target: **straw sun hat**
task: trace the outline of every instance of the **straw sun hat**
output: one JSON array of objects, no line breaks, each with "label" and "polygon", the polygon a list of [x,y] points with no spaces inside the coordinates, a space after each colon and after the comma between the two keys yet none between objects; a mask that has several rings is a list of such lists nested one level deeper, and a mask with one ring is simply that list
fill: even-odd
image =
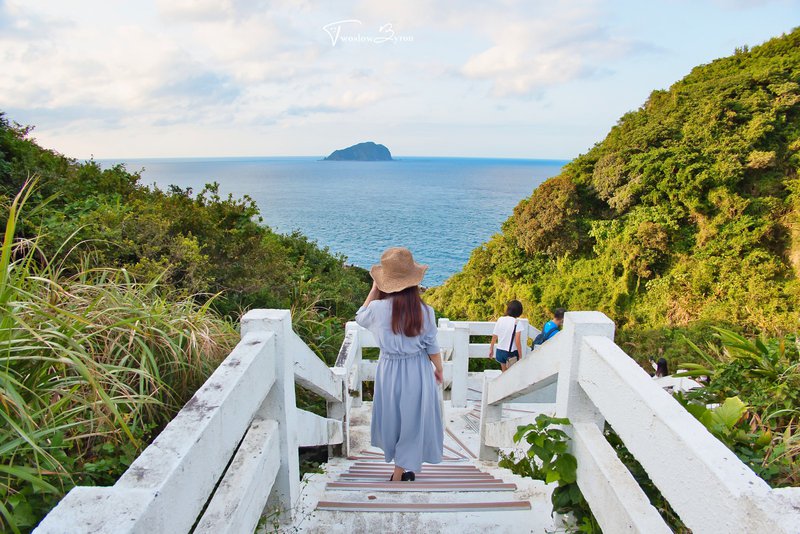
[{"label": "straw sun hat", "polygon": [[381,257],[380,264],[373,265],[369,271],[379,290],[385,293],[393,293],[421,283],[428,266],[416,263],[413,258],[412,254],[406,247],[393,247],[385,250]]}]

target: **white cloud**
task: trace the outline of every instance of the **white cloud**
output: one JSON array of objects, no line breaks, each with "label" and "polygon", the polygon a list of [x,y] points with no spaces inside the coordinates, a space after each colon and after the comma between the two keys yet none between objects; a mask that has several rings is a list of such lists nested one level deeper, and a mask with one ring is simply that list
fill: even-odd
[{"label": "white cloud", "polygon": [[566,8],[559,4],[533,11],[521,10],[503,20],[491,19],[482,27],[492,40],[492,46],[468,58],[460,72],[468,78],[491,81],[492,94],[499,97],[532,95],[550,87],[593,74],[602,66],[633,51],[635,43],[620,37],[611,36],[602,17],[590,3],[577,7],[573,4]]},{"label": "white cloud", "polygon": [[[491,81],[494,96],[522,95],[587,74],[600,55],[624,48],[604,38],[597,26],[587,22],[590,10],[500,0],[465,9],[459,2],[414,0],[398,5],[363,3],[326,10],[298,1],[269,2],[236,0],[156,0],[156,20],[140,14],[141,21],[122,12],[117,20],[103,20],[102,24],[67,10],[37,38],[10,35],[0,38],[0,51],[9,74],[0,80],[0,101],[10,109],[88,109],[116,110],[121,120],[136,120],[164,124],[190,120],[207,121],[218,115],[264,117],[297,116],[315,112],[336,113],[366,108],[390,94],[412,94],[419,87],[412,77],[424,73],[435,81],[459,73],[467,78]],[[364,18],[369,27],[391,21],[399,32],[430,32],[431,27],[461,33],[473,55],[426,56],[422,45],[375,46],[359,45],[331,47],[321,28],[325,23],[352,12]],[[3,5],[5,18],[22,28],[48,11],[19,1]]]},{"label": "white cloud", "polygon": [[610,61],[624,56],[642,45],[624,37],[612,35],[610,28],[611,22],[607,4],[598,0],[573,0],[569,2],[556,2],[540,0],[494,0],[468,5],[452,0],[411,0],[401,3],[383,3],[363,0],[355,11],[357,15],[375,21],[391,21],[398,27],[412,32],[420,28],[435,27],[438,32],[452,34],[460,41],[450,44],[462,47],[466,54],[457,65],[450,65],[449,69],[469,79],[489,81],[491,95],[499,98],[540,94],[544,89],[601,71]]},{"label": "white cloud", "polygon": [[333,97],[317,103],[309,103],[299,106],[293,106],[286,110],[285,114],[290,117],[298,116],[302,117],[317,113],[334,113],[355,111],[366,107],[381,100],[385,96],[380,92],[375,90],[359,91],[346,90],[345,92],[338,94]]},{"label": "white cloud", "polygon": [[164,18],[172,20],[185,21],[190,20],[194,21],[215,20],[232,16],[235,12],[234,0],[158,0],[156,2],[159,12]]},{"label": "white cloud", "polygon": [[[307,0],[83,0],[71,3],[60,0],[0,0],[0,107],[11,119],[36,124],[40,137],[74,156],[109,151],[142,155],[184,152],[189,131],[198,154],[252,152],[259,147],[266,153],[305,153],[307,139],[317,139],[316,149],[326,153],[325,136],[353,135],[368,139],[372,132],[406,132],[405,146],[420,146],[420,153],[431,153],[435,144],[488,147],[475,134],[483,124],[493,132],[518,132],[548,116],[547,140],[554,129],[578,128],[594,112],[592,133],[607,127],[620,113],[637,107],[652,86],[675,80],[697,61],[699,52],[686,53],[672,70],[636,62],[634,55],[644,49],[637,37],[655,28],[669,47],[674,25],[644,15],[667,11],[672,0],[619,7],[608,0],[489,0],[471,3],[455,0],[407,0],[401,3],[358,0],[324,3]],[[413,36],[413,41],[381,44],[342,41],[334,47],[322,27],[331,22],[356,18],[364,23],[346,30],[374,35],[382,24],[391,23],[398,35]],[[740,10],[719,10],[712,2],[736,2],[740,0],[709,0],[701,5],[683,0],[673,11],[704,24],[710,10],[715,16],[713,30],[737,41],[757,10],[747,11],[747,25],[736,26],[723,17]],[[616,101],[615,109],[600,108],[584,97],[583,84],[607,84],[592,97]],[[704,50],[710,40],[704,27],[702,36],[680,37],[680,46]],[[519,148],[529,142],[510,133],[507,142]],[[587,146],[586,135],[577,131],[575,146]],[[649,67],[651,79],[643,78],[635,69]],[[559,147],[558,157],[573,152]],[[581,92],[571,82],[582,80]],[[624,82],[638,89],[619,88]]]}]

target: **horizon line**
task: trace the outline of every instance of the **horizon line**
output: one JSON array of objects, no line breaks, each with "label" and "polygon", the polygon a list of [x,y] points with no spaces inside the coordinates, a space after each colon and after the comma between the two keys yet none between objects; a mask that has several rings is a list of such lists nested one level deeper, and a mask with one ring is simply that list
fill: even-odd
[{"label": "horizon line", "polygon": [[[81,162],[97,161],[151,160],[171,160],[186,159],[209,160],[236,159],[276,159],[280,158],[301,159],[309,159],[313,158],[320,161],[325,160],[326,156],[312,155],[271,155],[267,156],[259,155],[233,156],[138,156],[116,157],[103,157],[97,158],[93,156],[86,158],[73,158]],[[397,161],[404,159],[477,159],[537,161],[570,162],[578,156],[571,158],[495,156],[429,156],[403,155],[401,156],[392,156],[392,160],[333,160],[334,163],[350,162],[365,163],[377,163]]]}]

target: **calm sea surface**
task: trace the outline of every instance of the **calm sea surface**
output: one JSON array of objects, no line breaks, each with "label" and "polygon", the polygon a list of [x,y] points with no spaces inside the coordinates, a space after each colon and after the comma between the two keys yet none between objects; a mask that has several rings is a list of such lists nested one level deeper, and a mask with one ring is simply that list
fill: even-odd
[{"label": "calm sea surface", "polygon": [[[390,162],[328,162],[309,157],[280,158],[231,158],[131,159],[123,161],[130,171],[144,169],[142,182],[163,187],[172,184],[200,191],[205,183],[217,181],[223,194],[250,195],[260,207],[265,223],[278,232],[285,233],[297,229],[332,251],[345,255],[350,263],[365,267],[378,262],[381,252],[389,246],[408,246],[417,260],[430,266],[422,285],[436,286],[461,269],[473,249],[489,239],[512,212],[514,206],[544,180],[557,174],[566,161],[459,158],[403,158]],[[103,167],[121,161],[102,160]]]}]

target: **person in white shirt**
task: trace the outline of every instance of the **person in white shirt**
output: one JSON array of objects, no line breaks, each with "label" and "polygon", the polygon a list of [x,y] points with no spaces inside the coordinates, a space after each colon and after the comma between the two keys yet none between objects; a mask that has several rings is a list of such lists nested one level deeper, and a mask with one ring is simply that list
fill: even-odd
[{"label": "person in white shirt", "polygon": [[521,333],[521,329],[518,320],[522,314],[523,310],[522,304],[517,300],[513,300],[508,303],[507,308],[506,315],[497,319],[495,324],[489,350],[489,358],[495,358],[500,364],[503,372],[519,359],[519,355],[522,354]]}]

